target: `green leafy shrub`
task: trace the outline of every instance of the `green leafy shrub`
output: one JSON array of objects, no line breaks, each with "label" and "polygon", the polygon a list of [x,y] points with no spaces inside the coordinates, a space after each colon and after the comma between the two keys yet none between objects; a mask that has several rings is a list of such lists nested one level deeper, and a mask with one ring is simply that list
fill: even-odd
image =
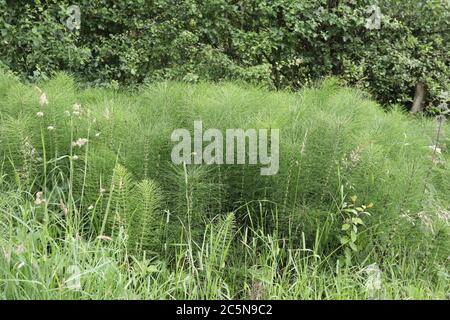
[{"label": "green leafy shrub", "polygon": [[[319,0],[297,1],[280,0],[272,1],[257,0],[247,1],[204,0],[110,1],[26,1],[25,6],[15,1],[0,0],[0,28],[2,35],[0,59],[13,70],[30,79],[45,79],[59,70],[67,71],[91,82],[103,85],[133,85],[170,79],[197,82],[203,80],[242,80],[260,84],[273,88],[302,88],[328,75],[339,76],[348,83],[365,89],[384,105],[396,103],[409,107],[413,98],[415,85],[419,82],[426,84],[427,90],[426,105],[436,105],[440,93],[449,91],[449,20],[450,10],[448,1],[382,0],[376,2],[365,0],[339,1]],[[81,9],[81,28],[72,31],[65,27],[69,15],[67,8],[75,4]],[[366,28],[366,19],[370,17],[367,7],[376,4],[380,7],[381,24],[379,29]]]}]

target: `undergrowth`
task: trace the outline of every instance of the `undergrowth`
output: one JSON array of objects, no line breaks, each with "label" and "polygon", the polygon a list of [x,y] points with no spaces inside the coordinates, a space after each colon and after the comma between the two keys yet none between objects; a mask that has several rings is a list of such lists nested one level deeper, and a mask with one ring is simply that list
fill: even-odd
[{"label": "undergrowth", "polygon": [[[388,114],[359,91],[341,87],[334,78],[298,93],[271,92],[255,87],[233,84],[205,84],[158,83],[133,94],[105,89],[79,90],[71,77],[61,74],[52,80],[32,87],[22,84],[9,74],[0,74],[0,297],[7,299],[103,299],[107,298],[166,299],[284,299],[449,298],[449,197],[450,185],[448,125],[425,118],[414,118],[394,108]],[[194,120],[202,120],[204,128],[280,129],[280,170],[275,176],[260,176],[258,165],[175,165],[169,160],[173,144],[169,137],[175,128],[192,129]]]}]

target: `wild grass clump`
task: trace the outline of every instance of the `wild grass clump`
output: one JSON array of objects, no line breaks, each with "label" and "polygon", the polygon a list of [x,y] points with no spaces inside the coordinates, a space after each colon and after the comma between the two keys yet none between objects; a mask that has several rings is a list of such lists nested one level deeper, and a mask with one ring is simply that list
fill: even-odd
[{"label": "wild grass clump", "polygon": [[[414,118],[396,109],[386,113],[361,92],[341,87],[334,78],[296,94],[228,84],[206,84],[158,83],[133,94],[105,89],[78,90],[72,77],[62,74],[48,82],[26,87],[10,75],[0,74],[0,81],[0,256],[0,291],[3,298],[331,298],[444,298],[448,291],[448,271],[450,202],[448,196],[450,189],[447,125],[441,121],[438,140],[436,134],[437,123],[432,119]],[[194,120],[202,120],[204,128],[280,129],[280,167],[277,175],[261,177],[258,165],[174,165],[171,161],[171,132],[179,127],[193,130]]]}]

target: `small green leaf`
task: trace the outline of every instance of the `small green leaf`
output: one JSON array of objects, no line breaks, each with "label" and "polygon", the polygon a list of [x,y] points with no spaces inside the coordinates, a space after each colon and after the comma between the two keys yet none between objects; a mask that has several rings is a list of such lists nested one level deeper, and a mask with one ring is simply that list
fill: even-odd
[{"label": "small green leaf", "polygon": [[342,225],[342,230],[345,231],[349,229],[350,227],[350,225],[346,223]]},{"label": "small green leaf", "polygon": [[356,252],[358,251],[358,248],[355,243],[351,242],[350,241],[349,245],[352,250]]},{"label": "small green leaf", "polygon": [[345,244],[349,243],[350,239],[346,236],[344,236],[340,238],[340,240],[341,244],[345,245]]}]

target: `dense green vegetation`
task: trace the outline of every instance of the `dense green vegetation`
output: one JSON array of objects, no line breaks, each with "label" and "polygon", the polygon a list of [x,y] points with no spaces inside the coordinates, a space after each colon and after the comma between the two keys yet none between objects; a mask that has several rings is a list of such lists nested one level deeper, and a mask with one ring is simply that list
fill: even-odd
[{"label": "dense green vegetation", "polygon": [[[440,104],[440,93],[449,91],[450,49],[450,6],[448,0],[301,0],[177,0],[124,0],[120,1],[62,0],[31,1],[0,0],[0,31],[1,37],[0,58],[3,63],[27,79],[36,80],[48,78],[60,70],[68,71],[89,82],[104,85],[132,85],[170,79],[191,82],[203,80],[241,80],[263,84],[271,88],[300,88],[327,76],[338,76],[349,84],[363,88],[385,106],[396,103],[410,109],[416,84],[425,83],[427,94],[425,102],[427,106]],[[69,16],[67,8],[75,3],[81,9],[81,29],[70,31],[65,24]],[[366,28],[366,20],[371,14],[366,8],[376,4],[382,13],[380,29]]]},{"label": "dense green vegetation", "polygon": [[[387,113],[360,91],[343,87],[331,77],[319,85],[295,93],[270,91],[249,85],[163,82],[147,86],[133,94],[106,88],[79,89],[72,77],[62,73],[47,82],[25,85],[10,74],[1,73],[0,82],[0,298],[80,298],[89,299],[120,298],[277,298],[281,299],[406,298],[449,298],[449,251],[450,185],[448,124],[430,118],[412,117],[395,108]],[[280,170],[276,176],[260,176],[258,165],[173,165],[170,160],[172,131],[177,128],[193,129],[193,120],[201,120],[208,128],[280,128]]]}]

